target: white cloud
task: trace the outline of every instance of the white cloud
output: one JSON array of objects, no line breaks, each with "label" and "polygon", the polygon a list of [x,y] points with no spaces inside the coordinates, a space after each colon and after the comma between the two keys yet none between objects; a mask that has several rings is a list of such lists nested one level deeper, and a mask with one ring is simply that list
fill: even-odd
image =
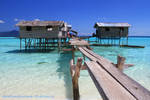
[{"label": "white cloud", "polygon": [[0,20],[0,24],[6,23],[2,20]]},{"label": "white cloud", "polygon": [[21,21],[25,21],[26,20],[22,19],[15,18],[14,21],[17,22]]},{"label": "white cloud", "polygon": [[34,21],[40,21],[40,19],[34,19]]},{"label": "white cloud", "polygon": [[20,20],[16,18],[13,20],[16,21],[16,22]]}]

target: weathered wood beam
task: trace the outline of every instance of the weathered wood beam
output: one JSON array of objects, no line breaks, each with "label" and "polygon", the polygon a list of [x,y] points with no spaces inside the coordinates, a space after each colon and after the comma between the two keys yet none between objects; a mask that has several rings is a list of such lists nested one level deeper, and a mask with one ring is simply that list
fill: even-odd
[{"label": "weathered wood beam", "polygon": [[70,70],[72,78],[73,92],[73,96],[74,100],[79,100],[80,99],[79,90],[78,79],[80,75],[80,70],[82,66],[82,58],[78,58],[77,61],[77,63],[75,67],[74,68],[73,58],[70,62]]},{"label": "weathered wood beam", "polygon": [[72,47],[72,55],[73,63],[75,63],[75,49],[73,45]]},{"label": "weathered wood beam", "polygon": [[117,66],[116,66],[119,70],[123,71],[124,67],[125,59],[125,57],[123,57],[119,55],[118,54],[117,61]]},{"label": "weathered wood beam", "polygon": [[20,38],[20,51],[22,47],[22,38]]}]

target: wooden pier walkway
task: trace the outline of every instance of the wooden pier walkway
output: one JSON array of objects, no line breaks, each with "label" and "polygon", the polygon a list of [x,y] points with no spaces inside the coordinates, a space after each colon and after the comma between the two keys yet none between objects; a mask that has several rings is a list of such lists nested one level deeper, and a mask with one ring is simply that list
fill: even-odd
[{"label": "wooden pier walkway", "polygon": [[70,45],[73,46],[89,46],[89,43],[86,41],[82,39],[73,38],[73,39],[69,41]]},{"label": "wooden pier walkway", "polygon": [[150,100],[150,92],[138,83],[129,77],[121,71],[115,67],[113,63],[112,65],[112,62],[96,54],[92,51],[84,47],[79,47],[80,52],[84,54],[85,56],[91,60],[92,61],[85,62],[86,65],[90,75],[94,82],[99,92],[102,96],[104,100]]},{"label": "wooden pier walkway", "polygon": [[[74,96],[79,96],[78,91],[79,93],[78,86],[78,79],[80,71],[79,69],[82,69],[83,66],[86,67],[92,79],[100,94],[104,100],[150,100],[150,91],[149,91],[138,83],[122,72],[122,68],[116,68],[120,65],[114,64],[110,61],[109,60],[102,57],[103,56],[98,55],[91,50],[87,49],[89,48],[83,47],[88,45],[86,41],[82,40],[79,40],[73,39],[70,44],[73,46],[76,46],[81,53],[91,61],[87,61],[83,62],[86,64],[82,65],[81,60],[80,58],[80,65],[78,61],[77,64],[78,65],[73,65],[73,60],[71,60],[70,66],[74,66],[75,68],[71,68],[71,70],[73,69],[75,74],[73,74],[72,75],[73,71],[71,71],[72,76],[73,87],[77,87],[75,89],[73,88],[75,92],[74,91]],[[74,100],[79,100],[79,98],[74,97]],[[122,65],[120,66],[124,66],[124,63],[119,63]],[[77,72],[79,74],[76,74]],[[83,41],[85,42],[82,42]]]}]

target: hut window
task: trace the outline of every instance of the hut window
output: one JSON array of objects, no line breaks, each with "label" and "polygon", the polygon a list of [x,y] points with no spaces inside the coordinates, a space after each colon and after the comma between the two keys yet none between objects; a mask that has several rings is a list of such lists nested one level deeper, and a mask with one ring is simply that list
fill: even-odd
[{"label": "hut window", "polygon": [[32,31],[32,27],[30,26],[26,26],[26,31]]},{"label": "hut window", "polygon": [[53,27],[51,26],[46,26],[47,31],[52,31],[53,29]]},{"label": "hut window", "polygon": [[105,28],[105,31],[110,31],[110,29],[109,28]]},{"label": "hut window", "polygon": [[124,30],[123,26],[121,29],[120,27],[121,32],[125,31]]}]

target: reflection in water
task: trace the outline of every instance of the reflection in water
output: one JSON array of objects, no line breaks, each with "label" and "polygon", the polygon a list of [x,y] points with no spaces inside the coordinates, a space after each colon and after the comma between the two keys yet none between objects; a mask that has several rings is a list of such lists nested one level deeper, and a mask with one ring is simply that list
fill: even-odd
[{"label": "reflection in water", "polygon": [[26,50],[24,49],[20,50],[16,49],[18,50],[13,50],[5,52],[6,53],[49,53],[53,51],[55,51],[55,49],[30,49]]},{"label": "reflection in water", "polygon": [[59,77],[59,78],[63,78],[65,83],[66,93],[66,98],[72,99],[72,81],[70,73],[69,63],[72,57],[72,53],[70,52],[62,52],[64,53],[60,53],[60,56],[58,60],[57,61],[58,65],[59,63],[59,68],[57,70]]}]

